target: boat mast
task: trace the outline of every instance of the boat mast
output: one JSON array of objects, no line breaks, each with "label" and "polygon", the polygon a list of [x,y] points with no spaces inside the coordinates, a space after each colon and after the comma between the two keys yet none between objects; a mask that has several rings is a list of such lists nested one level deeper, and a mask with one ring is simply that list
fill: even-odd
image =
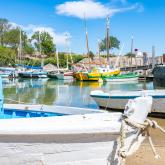
[{"label": "boat mast", "polygon": [[87,25],[86,21],[85,12],[84,15],[84,22],[85,28],[86,42],[86,46],[87,52],[87,56],[89,60],[89,65],[90,63],[89,50],[88,37]]},{"label": "boat mast", "polygon": [[131,40],[131,66],[132,68],[132,64],[133,60],[132,62],[133,57],[132,56],[134,52],[133,48],[134,50],[134,37],[132,35]]},{"label": "boat mast", "polygon": [[109,58],[109,54],[110,46],[110,42],[109,29],[110,29],[109,22],[109,16],[107,16],[106,21],[106,44],[107,58],[107,64],[108,66],[110,61]]},{"label": "boat mast", "polygon": [[56,56],[57,64],[58,74],[59,72],[59,59],[58,54],[58,50],[56,50]]},{"label": "boat mast", "polygon": [[42,54],[41,41],[40,30],[39,32],[39,53],[41,57],[41,65],[42,69],[44,65],[44,62]]},{"label": "boat mast", "polygon": [[101,62],[100,51],[100,39],[98,39],[98,52],[99,62],[101,66]]},{"label": "boat mast", "polygon": [[19,33],[20,31],[19,36],[19,40],[18,53],[18,60],[21,65],[22,53],[22,36],[21,31],[22,33],[21,28],[19,28]]},{"label": "boat mast", "polygon": [[68,51],[69,53],[68,48],[68,36],[66,32],[65,36],[65,40],[66,48],[67,62],[66,60],[67,68],[66,67],[67,71],[69,67],[68,65],[69,61],[68,56]]}]

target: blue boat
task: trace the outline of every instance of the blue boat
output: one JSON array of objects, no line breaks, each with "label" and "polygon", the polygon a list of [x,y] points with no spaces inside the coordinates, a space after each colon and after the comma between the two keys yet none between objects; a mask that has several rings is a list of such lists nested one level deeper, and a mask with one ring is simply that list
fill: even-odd
[{"label": "blue boat", "polygon": [[22,78],[47,78],[47,72],[43,70],[43,68],[39,66],[34,66],[22,65],[18,64],[20,65],[17,64],[17,66],[23,68],[23,72],[22,70],[20,71],[18,71],[18,76]]}]

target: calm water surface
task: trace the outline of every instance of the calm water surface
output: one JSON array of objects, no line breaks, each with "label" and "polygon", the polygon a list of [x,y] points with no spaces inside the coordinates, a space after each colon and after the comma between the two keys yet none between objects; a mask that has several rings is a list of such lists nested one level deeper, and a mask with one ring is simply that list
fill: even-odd
[{"label": "calm water surface", "polygon": [[96,104],[89,95],[91,90],[99,90],[101,89],[105,91],[116,90],[134,90],[151,89],[158,88],[153,85],[153,82],[147,82],[149,83],[143,82],[139,83],[115,84],[104,83],[92,82],[81,82],[75,81],[71,82],[67,81],[61,81],[53,79],[14,79],[8,80],[10,79],[4,79],[3,82],[4,93],[5,99],[5,103],[20,103],[37,104],[56,105],[71,106],[78,107],[93,108],[97,108]]},{"label": "calm water surface", "polygon": [[[92,108],[94,109],[98,108],[96,104],[90,96],[90,91],[95,90],[99,90],[101,89],[108,92],[108,91],[113,90],[125,90],[123,91],[132,90],[153,89],[164,88],[165,90],[165,87],[161,87],[157,84],[152,82],[129,83],[125,84],[116,84],[103,83],[103,84],[96,82],[78,82],[74,81],[72,82],[64,81],[60,81],[52,79],[11,79],[13,80],[4,79],[3,82],[4,93],[5,99],[5,103],[19,103],[38,104],[55,105],[72,106],[77,107]],[[165,128],[165,119],[160,119],[154,118],[159,124]],[[160,135],[158,132],[158,136]]]}]

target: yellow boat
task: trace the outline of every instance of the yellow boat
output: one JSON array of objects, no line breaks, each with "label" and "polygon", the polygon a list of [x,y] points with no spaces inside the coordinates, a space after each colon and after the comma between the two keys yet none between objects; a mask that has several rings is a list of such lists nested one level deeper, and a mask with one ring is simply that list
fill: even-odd
[{"label": "yellow boat", "polygon": [[102,76],[106,76],[117,75],[121,72],[120,71],[119,69],[113,70],[115,69],[110,69],[112,70],[105,68],[93,68],[91,72],[78,72],[74,73],[74,76],[77,80],[82,81],[98,81]]}]

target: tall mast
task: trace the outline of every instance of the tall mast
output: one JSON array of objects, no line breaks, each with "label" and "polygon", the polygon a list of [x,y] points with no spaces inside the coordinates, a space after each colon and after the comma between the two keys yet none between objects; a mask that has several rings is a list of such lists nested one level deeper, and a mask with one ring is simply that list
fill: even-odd
[{"label": "tall mast", "polygon": [[90,62],[89,51],[88,37],[88,34],[86,21],[85,12],[84,15],[84,20],[85,28],[86,42],[87,55],[89,59],[89,63]]},{"label": "tall mast", "polygon": [[101,62],[100,51],[100,39],[98,39],[98,52],[99,62],[101,66]]},{"label": "tall mast", "polygon": [[107,58],[107,64],[108,66],[110,61],[109,60],[109,52],[110,46],[110,42],[109,29],[110,29],[109,24],[110,20],[109,22],[109,16],[107,16],[106,21],[106,44]]},{"label": "tall mast", "polygon": [[21,31],[22,33],[21,28],[19,28],[19,33],[20,31],[19,36],[19,44],[18,57],[19,63],[21,63],[22,55],[22,36]]},{"label": "tall mast", "polygon": [[57,64],[58,74],[59,72],[59,59],[58,54],[58,50],[56,50],[56,56]]},{"label": "tall mast", "polygon": [[131,54],[133,54],[134,44],[134,39],[132,35],[131,40]]},{"label": "tall mast", "polygon": [[131,40],[131,55],[132,53],[131,58],[131,68],[132,66],[132,61],[133,57],[132,56],[134,52],[133,48],[134,50],[134,39],[132,35]]},{"label": "tall mast", "polygon": [[41,57],[41,67],[45,66],[44,65],[44,61],[42,55],[41,45],[41,41],[40,30],[39,33],[39,53]]},{"label": "tall mast", "polygon": [[67,71],[69,67],[68,65],[69,61],[68,56],[69,49],[68,51],[68,36],[69,35],[65,34],[65,38],[66,50],[67,60],[66,64],[67,62]]}]

